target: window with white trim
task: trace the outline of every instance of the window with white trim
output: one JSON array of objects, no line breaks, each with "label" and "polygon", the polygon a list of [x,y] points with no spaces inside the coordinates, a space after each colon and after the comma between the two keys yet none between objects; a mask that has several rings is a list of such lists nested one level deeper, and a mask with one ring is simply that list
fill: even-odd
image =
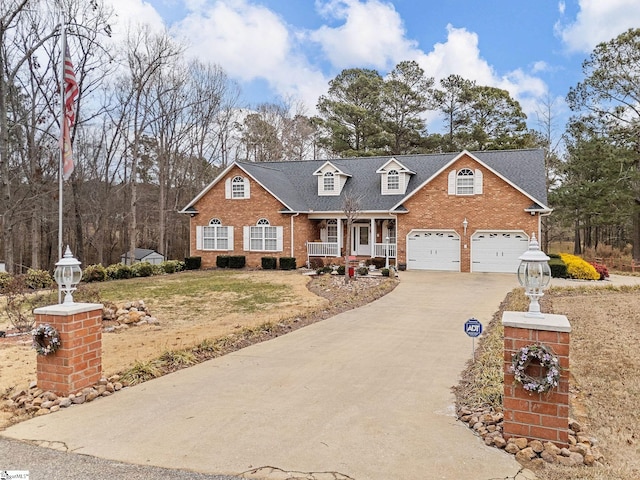
[{"label": "window with white trim", "polygon": [[399,190],[400,186],[399,177],[399,173],[397,170],[393,169],[387,172],[387,190],[391,191],[395,191]]},{"label": "window with white trim", "polygon": [[338,241],[338,235],[337,220],[335,219],[329,219],[327,222],[327,242],[332,243],[337,243]]},{"label": "window with white trim", "polygon": [[323,188],[325,192],[333,192],[335,188],[335,178],[333,173],[331,172],[325,172],[323,176]]},{"label": "window with white trim", "polygon": [[245,198],[245,180],[242,176],[237,176],[232,179],[231,188],[232,198]]},{"label": "window with white trim", "polygon": [[250,228],[250,247],[251,251],[277,251],[277,228],[273,226],[270,226],[270,222],[266,218],[261,218],[256,225]]},{"label": "window with white trim", "polygon": [[474,195],[474,172],[470,169],[464,168],[457,172],[456,181],[456,195]]},{"label": "window with white trim", "polygon": [[233,250],[233,226],[224,226],[219,218],[212,218],[207,226],[196,226],[196,248],[199,250],[207,250],[228,251]]}]

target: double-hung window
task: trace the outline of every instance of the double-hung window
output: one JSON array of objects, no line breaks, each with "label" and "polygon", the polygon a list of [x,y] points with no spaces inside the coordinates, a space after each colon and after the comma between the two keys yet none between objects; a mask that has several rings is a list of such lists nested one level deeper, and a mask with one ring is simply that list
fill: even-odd
[{"label": "double-hung window", "polygon": [[398,191],[400,187],[399,178],[399,174],[397,170],[393,169],[388,171],[387,176],[387,190],[390,191]]},{"label": "double-hung window", "polygon": [[456,183],[456,195],[474,195],[474,173],[471,169],[465,168],[460,170],[457,174]]},{"label": "double-hung window", "polygon": [[244,240],[245,250],[252,251],[282,251],[282,242],[283,228],[280,226],[271,226],[269,220],[265,218],[260,218],[255,226],[244,227],[245,241]]},{"label": "double-hung window", "polygon": [[337,243],[338,241],[338,235],[337,220],[335,219],[329,219],[327,222],[327,242],[332,243]]},{"label": "double-hung window", "polygon": [[326,172],[323,177],[323,188],[325,192],[333,192],[335,188],[335,177],[333,173],[331,172]]},{"label": "double-hung window", "polygon": [[233,250],[233,226],[224,226],[220,220],[214,217],[207,226],[203,226],[197,227],[196,233],[197,241],[197,249],[202,250],[225,250],[223,251]]}]

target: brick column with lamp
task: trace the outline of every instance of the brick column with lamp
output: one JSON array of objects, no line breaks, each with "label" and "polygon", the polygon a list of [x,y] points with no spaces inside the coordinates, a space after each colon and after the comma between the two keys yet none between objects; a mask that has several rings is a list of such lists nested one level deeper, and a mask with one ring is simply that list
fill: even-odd
[{"label": "brick column with lamp", "polygon": [[549,441],[561,447],[568,446],[569,424],[569,347],[571,327],[567,317],[563,315],[541,314],[538,299],[543,296],[543,288],[547,286],[551,277],[547,256],[540,250],[534,234],[528,251],[520,257],[521,261],[517,277],[525,289],[525,293],[531,300],[528,312],[504,312],[502,321],[504,328],[504,415],[503,434],[505,438],[522,437],[532,440]]},{"label": "brick column with lamp", "polygon": [[37,360],[37,384],[40,389],[53,391],[57,394],[65,396],[96,384],[102,376],[102,304],[86,303],[74,303],[72,294],[82,275],[80,264],[73,256],[68,246],[65,255],[56,265],[55,278],[62,291],[66,293],[63,304],[42,307],[34,310],[36,325],[36,332],[42,333],[33,339],[39,346]]}]

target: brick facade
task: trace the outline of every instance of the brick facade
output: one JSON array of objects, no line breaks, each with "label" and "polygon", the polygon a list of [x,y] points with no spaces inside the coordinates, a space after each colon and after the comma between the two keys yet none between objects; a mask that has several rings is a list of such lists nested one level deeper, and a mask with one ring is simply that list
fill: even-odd
[{"label": "brick facade", "polygon": [[61,346],[55,353],[44,356],[38,354],[37,361],[37,382],[39,389],[52,391],[60,395],[68,395],[94,385],[99,381],[102,375],[102,304],[83,304],[79,303],[70,305],[55,305],[34,310],[36,325],[48,323],[57,330],[60,336]]},{"label": "brick facade", "polygon": [[[516,437],[524,437],[530,440],[550,441],[561,447],[568,446],[569,422],[569,347],[570,334],[562,321],[563,328],[555,328],[553,324],[541,326],[527,319],[523,322],[512,323],[508,319],[524,315],[516,312],[506,312],[503,318],[504,330],[504,416],[503,433],[505,438]],[[559,386],[546,393],[532,393],[527,391],[514,381],[514,375],[510,371],[513,354],[521,348],[533,344],[543,344],[550,348],[558,358],[561,369]],[[553,319],[559,316],[561,321],[567,317],[556,315],[545,315],[545,319]],[[531,327],[526,326],[527,322],[533,323]],[[541,372],[533,372],[533,376]],[[529,368],[536,369],[535,365]]]},{"label": "brick facade", "polygon": [[[317,223],[309,219],[309,214],[278,213],[285,207],[280,201],[238,167],[234,166],[194,204],[198,213],[192,216],[190,228],[191,255],[202,257],[202,268],[215,267],[217,255],[244,255],[248,267],[260,267],[262,257],[269,256],[277,257],[294,256],[299,267],[307,262],[306,243],[318,239]],[[403,203],[408,213],[380,213],[379,220],[397,217],[397,262],[406,263],[407,236],[412,229],[443,229],[456,231],[461,237],[460,271],[471,272],[471,236],[479,230],[523,232],[529,236],[533,232],[539,234],[539,215],[532,215],[524,210],[532,205],[532,199],[514,187],[469,155],[463,155],[423,186],[421,190]],[[283,249],[279,252],[248,252],[243,249],[243,226],[254,225],[261,217],[269,220],[271,226],[283,226]],[[196,243],[196,226],[207,226],[211,218],[218,218],[224,226],[234,226],[234,249],[227,251],[214,251],[198,250]],[[449,171],[464,168],[483,171],[483,194],[467,196],[448,195],[447,178]],[[250,199],[225,199],[225,180],[237,175],[250,179]],[[462,224],[465,217],[469,223],[465,237]],[[341,258],[332,258],[336,263],[340,263]],[[379,231],[377,242],[383,241]],[[344,231],[343,246],[346,238]]]}]

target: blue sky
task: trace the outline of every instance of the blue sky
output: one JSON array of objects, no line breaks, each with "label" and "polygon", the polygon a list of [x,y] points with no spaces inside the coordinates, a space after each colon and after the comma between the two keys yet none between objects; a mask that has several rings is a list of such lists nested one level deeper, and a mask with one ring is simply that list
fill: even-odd
[{"label": "blue sky", "polygon": [[328,82],[347,67],[374,68],[384,75],[401,60],[416,60],[430,77],[437,80],[454,73],[482,84],[506,89],[521,103],[533,128],[544,103],[552,100],[558,118],[564,121],[569,115],[564,99],[570,87],[582,80],[581,64],[599,42],[608,41],[629,28],[640,27],[640,1],[636,0],[261,0],[111,0],[122,26],[129,21],[138,22],[141,18],[156,28],[165,28],[188,45],[188,54],[220,65],[242,87],[242,98],[249,105],[286,98],[304,103],[307,114],[313,114],[318,95],[326,93]]}]

